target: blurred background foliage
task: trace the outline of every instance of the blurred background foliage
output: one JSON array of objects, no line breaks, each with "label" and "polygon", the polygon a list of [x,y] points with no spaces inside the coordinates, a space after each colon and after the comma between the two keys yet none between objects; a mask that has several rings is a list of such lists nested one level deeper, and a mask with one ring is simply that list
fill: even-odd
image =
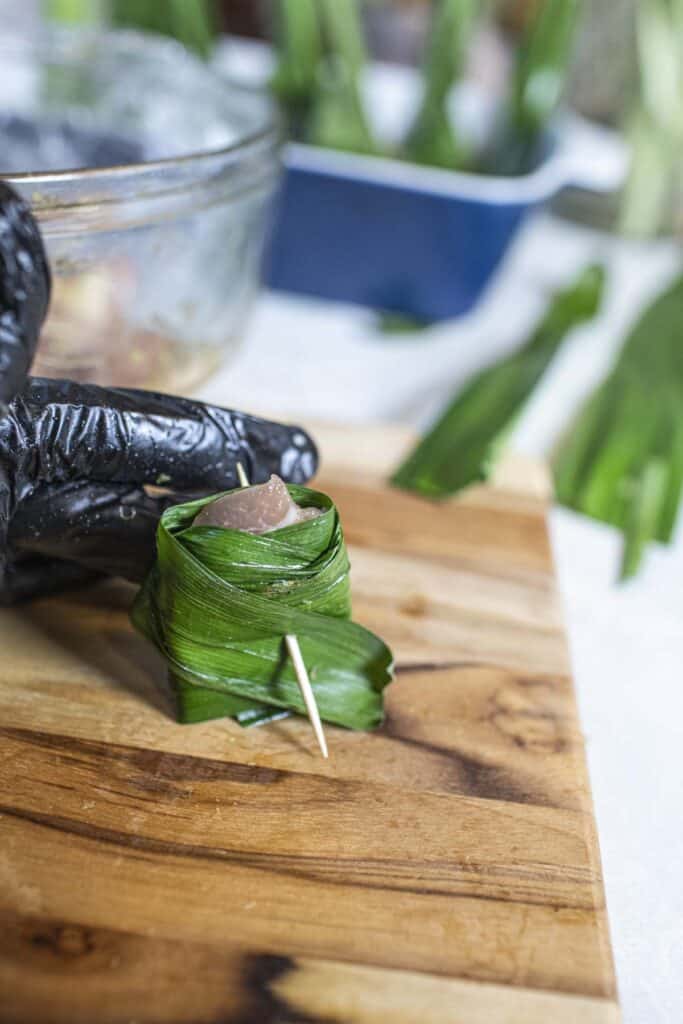
[{"label": "blurred background foliage", "polygon": [[[319,145],[366,154],[375,153],[444,168],[510,175],[525,173],[537,162],[546,130],[563,96],[580,113],[623,131],[631,147],[631,169],[622,194],[609,205],[593,198],[583,211],[594,226],[609,217],[613,229],[637,239],[683,233],[683,0],[261,0],[166,0],[45,0],[49,16],[67,22],[108,22],[171,35],[205,58],[218,35],[225,32],[274,40],[277,64],[271,83],[295,137]],[[671,541],[683,489],[683,368],[679,329],[683,318],[683,289],[680,279],[651,303],[631,330],[604,383],[588,398],[555,463],[557,492],[562,503],[618,527],[624,536],[623,577],[634,575],[649,540]],[[487,473],[518,410],[530,396],[572,324],[597,312],[598,300],[584,313],[582,276],[575,289],[556,297],[529,342],[510,358],[489,368],[451,401],[394,481],[423,493],[449,493]],[[369,57],[412,64],[422,69],[422,98],[406,135],[390,151],[375,138],[365,107],[362,76]],[[476,153],[455,122],[450,102],[453,85],[472,76],[498,91],[498,114],[486,144]],[[588,280],[602,280],[603,270],[591,267]],[[468,470],[453,474],[453,454]]]},{"label": "blurred background foliage", "polygon": [[453,83],[465,72],[498,79],[505,46],[518,47],[506,115],[479,170],[513,173],[533,162],[533,131],[550,118],[561,90],[579,113],[626,131],[634,152],[632,175],[619,210],[580,196],[564,208],[596,222],[613,221],[627,234],[646,236],[683,227],[682,141],[683,125],[683,0],[513,0],[264,0],[42,0],[49,17],[67,23],[111,23],[169,35],[206,58],[220,33],[274,39],[279,43],[280,65],[273,87],[287,108],[293,132],[319,144],[363,152],[377,151],[363,106],[358,83],[367,52],[374,58],[424,66],[425,101],[400,154],[417,162],[450,167],[472,167],[473,155],[447,115],[446,98]]}]

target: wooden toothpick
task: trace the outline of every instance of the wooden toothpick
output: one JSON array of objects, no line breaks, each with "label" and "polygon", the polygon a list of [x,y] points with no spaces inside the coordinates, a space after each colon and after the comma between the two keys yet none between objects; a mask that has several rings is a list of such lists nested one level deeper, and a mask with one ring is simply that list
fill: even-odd
[{"label": "wooden toothpick", "polygon": [[328,749],[317,705],[308,674],[301,652],[297,636],[292,634],[287,634],[284,639],[296,674],[298,683],[305,703],[311,725],[324,758],[328,758]]},{"label": "wooden toothpick", "polygon": [[249,480],[242,464],[238,461],[236,465],[237,475],[240,487],[246,487],[250,486]]},{"label": "wooden toothpick", "polygon": [[[328,749],[317,705],[300,647],[297,636],[288,633],[285,637],[285,643],[292,663],[311,724],[322,754],[324,758],[328,758]],[[238,460],[236,467],[238,480],[241,487],[250,487],[249,480],[242,464]]]}]

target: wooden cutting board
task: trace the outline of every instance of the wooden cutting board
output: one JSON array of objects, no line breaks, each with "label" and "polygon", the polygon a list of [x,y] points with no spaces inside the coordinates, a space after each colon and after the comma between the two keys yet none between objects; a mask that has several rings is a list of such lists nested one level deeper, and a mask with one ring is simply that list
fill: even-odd
[{"label": "wooden cutting board", "polygon": [[325,464],[319,482],[340,505],[351,554],[355,618],[384,636],[397,654],[398,679],[388,692],[386,725],[376,734],[357,734],[327,726],[330,762],[319,758],[309,727],[302,719],[246,731],[228,721],[180,727],[171,720],[162,689],[164,669],[154,651],[131,631],[126,612],[132,589],[112,583],[0,614],[0,1021],[4,1024],[305,1024],[423,1024],[615,1024],[618,1013],[593,813],[545,522],[545,477],[536,465],[508,460],[495,484],[438,507],[384,487],[381,480],[407,440],[400,431],[319,430]]}]

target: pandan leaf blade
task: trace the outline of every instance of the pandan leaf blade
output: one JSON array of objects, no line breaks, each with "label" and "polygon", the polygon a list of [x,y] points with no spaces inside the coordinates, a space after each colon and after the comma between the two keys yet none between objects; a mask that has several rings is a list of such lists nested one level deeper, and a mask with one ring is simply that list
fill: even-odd
[{"label": "pandan leaf blade", "polygon": [[394,485],[434,499],[446,498],[473,483],[486,479],[494,466],[505,440],[525,405],[569,330],[595,315],[601,299],[604,283],[604,269],[596,265],[585,269],[571,286],[556,295],[526,345],[511,355],[476,375],[452,400],[430,430],[394,473],[391,479]]}]

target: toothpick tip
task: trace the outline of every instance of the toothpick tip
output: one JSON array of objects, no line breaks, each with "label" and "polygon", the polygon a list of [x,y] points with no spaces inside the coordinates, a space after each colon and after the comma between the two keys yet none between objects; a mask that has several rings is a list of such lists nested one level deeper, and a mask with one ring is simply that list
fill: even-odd
[{"label": "toothpick tip", "polygon": [[246,487],[250,486],[249,480],[244,468],[241,462],[237,460],[236,467],[237,476],[239,483],[240,487]]},{"label": "toothpick tip", "polygon": [[329,756],[328,749],[317,705],[308,674],[302,655],[297,637],[292,634],[286,634],[285,639],[287,648],[290,655],[311,724],[323,757],[327,759]]}]

